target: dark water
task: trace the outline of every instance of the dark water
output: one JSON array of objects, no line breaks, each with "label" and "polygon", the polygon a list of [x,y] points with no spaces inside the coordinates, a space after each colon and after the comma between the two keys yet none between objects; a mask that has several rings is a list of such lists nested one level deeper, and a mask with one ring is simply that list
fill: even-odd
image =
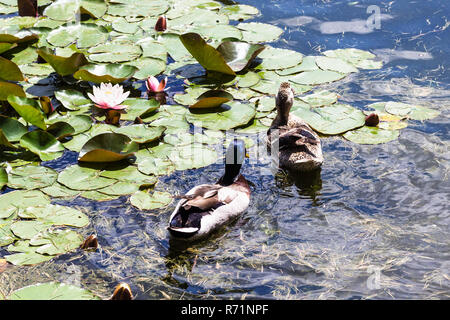
[{"label": "dark water", "polygon": [[[450,218],[448,206],[450,190],[449,175],[449,135],[450,77],[448,69],[450,46],[449,21],[450,5],[448,1],[293,1],[262,1],[250,0],[240,2],[258,7],[263,14],[254,21],[269,22],[286,29],[282,39],[275,46],[297,50],[307,55],[326,50],[351,47],[372,51],[386,62],[382,69],[362,71],[327,87],[341,95],[341,100],[358,107],[377,101],[396,101],[424,105],[441,111],[441,116],[425,122],[411,121],[398,140],[387,144],[371,146],[354,144],[339,137],[326,138],[322,141],[325,160],[321,172],[307,176],[294,176],[280,172],[275,175],[262,174],[263,164],[246,163],[243,173],[254,185],[250,207],[238,221],[207,241],[185,248],[170,243],[165,228],[169,216],[175,205],[151,214],[141,213],[130,205],[126,197],[104,203],[78,198],[71,203],[89,214],[92,224],[84,231],[85,235],[96,232],[102,248],[94,253],[79,252],[62,256],[51,262],[32,267],[10,268],[1,276],[2,288],[12,288],[52,279],[77,283],[107,298],[117,283],[123,281],[129,283],[137,299],[234,298],[301,299],[385,299],[450,298]],[[156,188],[174,193],[183,193],[196,184],[214,182],[221,174],[221,166],[213,165],[202,169],[179,172],[162,179]],[[369,5],[377,5],[382,13],[379,29],[368,29],[365,25],[371,14],[366,12]],[[75,161],[76,155],[68,152],[58,166],[63,167]]]}]

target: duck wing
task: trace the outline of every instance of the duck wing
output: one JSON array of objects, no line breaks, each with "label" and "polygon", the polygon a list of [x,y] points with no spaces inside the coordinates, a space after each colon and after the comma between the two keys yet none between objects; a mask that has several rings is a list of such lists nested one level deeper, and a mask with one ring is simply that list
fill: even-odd
[{"label": "duck wing", "polygon": [[279,139],[278,137],[279,143],[279,148],[282,149],[301,146],[314,145],[321,143],[319,139],[305,127],[301,126],[293,128],[290,128],[285,126],[280,128]]}]

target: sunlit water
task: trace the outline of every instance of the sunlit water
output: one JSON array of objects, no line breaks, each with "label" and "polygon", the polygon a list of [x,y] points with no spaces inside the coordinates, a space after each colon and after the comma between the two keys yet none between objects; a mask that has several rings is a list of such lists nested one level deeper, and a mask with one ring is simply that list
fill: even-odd
[{"label": "sunlit water", "polygon": [[[324,298],[333,299],[450,298],[449,175],[449,117],[447,112],[450,104],[449,45],[449,22],[450,4],[446,1],[358,1],[248,1],[240,2],[258,7],[263,14],[254,21],[270,22],[285,29],[282,39],[275,46],[297,50],[308,56],[325,50],[352,47],[372,51],[386,63],[382,69],[362,71],[327,87],[341,95],[341,101],[360,107],[376,101],[397,101],[424,105],[441,111],[441,116],[425,122],[411,121],[398,140],[386,144],[371,146],[354,144],[339,137],[326,138],[322,141],[325,160],[321,172],[308,176],[294,176],[280,171],[275,175],[262,175],[263,164],[247,163],[242,171],[252,185],[252,195],[250,207],[241,218],[211,239],[188,247],[181,247],[170,242],[165,227],[175,203],[165,209],[144,214],[132,207],[126,197],[107,202],[96,202],[80,198],[68,203],[83,209],[91,219],[90,226],[82,230],[84,235],[97,233],[101,248],[95,252],[75,252],[33,267],[10,267],[0,275],[0,286],[6,291],[42,281],[56,280],[79,284],[107,299],[117,283],[123,281],[129,283],[137,299],[209,299],[216,298],[313,299]],[[156,188],[176,194],[184,193],[196,184],[215,182],[221,174],[222,166],[212,165],[203,169],[178,172],[162,179]],[[366,21],[372,13],[367,13],[367,6],[377,4],[382,12],[379,29],[367,28]],[[76,161],[77,154],[68,151],[61,160],[46,164],[60,170]]]}]

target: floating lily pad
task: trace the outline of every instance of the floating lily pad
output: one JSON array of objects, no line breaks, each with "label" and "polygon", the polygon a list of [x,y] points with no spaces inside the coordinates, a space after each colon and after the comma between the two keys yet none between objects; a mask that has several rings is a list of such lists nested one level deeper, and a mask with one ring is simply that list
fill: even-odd
[{"label": "floating lily pad", "polygon": [[[52,259],[54,256],[40,254],[35,252],[36,248],[29,245],[29,240],[24,241],[17,241],[12,245],[8,246],[8,251],[13,252],[20,252],[9,255],[6,255],[5,258],[8,262],[14,265],[32,265],[44,262]],[[42,298],[42,295],[39,296]]]},{"label": "floating lily pad", "polygon": [[13,62],[7,59],[0,56],[0,68],[2,71],[0,74],[0,78],[1,80],[14,81],[22,81],[24,78],[22,73],[19,67]]},{"label": "floating lily pad", "polygon": [[39,63],[29,63],[31,64],[21,65],[19,67],[23,74],[34,76],[46,76],[53,72],[54,72],[54,68],[49,64]]},{"label": "floating lily pad", "polygon": [[136,59],[141,56],[142,52],[141,47],[137,46],[130,42],[113,41],[104,44],[100,44],[94,47],[92,47],[87,51],[92,54],[88,56],[90,60],[94,62],[107,63],[114,63],[131,61]]},{"label": "floating lily pad", "polygon": [[124,17],[128,16],[137,17],[158,16],[166,12],[169,8],[169,4],[165,1],[159,0],[155,0],[150,2],[146,2],[134,0],[115,0],[114,3],[109,4],[107,14],[115,16],[120,16]]},{"label": "floating lily pad", "polygon": [[49,204],[50,202],[49,198],[41,192],[36,190],[26,191],[19,190],[10,192],[0,195],[0,218],[7,218],[16,213],[21,209],[26,208],[30,206],[40,206]]},{"label": "floating lily pad", "polygon": [[8,175],[5,169],[0,167],[0,191],[8,182]]},{"label": "floating lily pad", "polygon": [[375,127],[370,127],[364,126],[364,127],[354,130],[346,132],[343,136],[347,139],[353,142],[361,144],[375,144],[386,143],[393,140],[397,139],[399,135],[399,130],[388,130]]},{"label": "floating lily pad", "polygon": [[159,156],[154,154],[150,154],[142,160],[138,162],[138,167],[139,171],[145,174],[162,175],[168,175],[175,171],[175,168],[172,162],[168,158]]},{"label": "floating lily pad", "polygon": [[9,174],[8,181],[8,187],[16,189],[40,189],[52,185],[56,181],[58,173],[52,169],[42,166],[36,166],[30,165],[26,166],[13,168]]},{"label": "floating lily pad", "polygon": [[217,152],[214,150],[204,146],[200,144],[192,144],[172,149],[172,150],[168,157],[173,163],[177,171],[178,170],[184,170],[204,167],[214,163],[217,161]]},{"label": "floating lily pad", "polygon": [[80,6],[81,12],[82,13],[86,13],[96,18],[100,18],[106,13],[107,9],[107,3],[103,0],[81,0]]},{"label": "floating lily pad", "polygon": [[238,75],[237,78],[237,84],[239,88],[246,88],[251,87],[257,84],[258,84],[261,79],[257,73],[249,71],[243,75]]},{"label": "floating lily pad", "polygon": [[122,182],[128,182],[138,184],[139,186],[143,185],[147,186],[154,185],[157,181],[156,177],[154,176],[141,173],[135,166],[127,166],[127,167],[114,170],[114,168],[110,168],[101,172],[101,176],[104,177],[118,180]]},{"label": "floating lily pad", "polygon": [[77,14],[79,10],[79,2],[70,0],[57,0],[47,7],[46,8],[43,13],[46,16],[54,20],[66,21],[75,19]]},{"label": "floating lily pad", "polygon": [[339,73],[334,71],[324,70],[316,70],[314,71],[306,71],[296,75],[290,78],[290,81],[300,84],[305,85],[317,85],[336,81],[341,79],[345,77],[345,74]]},{"label": "floating lily pad", "polygon": [[14,242],[17,238],[12,232],[10,228],[10,227],[13,222],[13,220],[6,220],[0,219],[0,247],[8,245]]},{"label": "floating lily pad", "polygon": [[117,183],[102,189],[98,190],[98,192],[106,194],[106,195],[119,196],[127,195],[132,194],[138,191],[139,189],[139,184],[134,183],[130,182],[117,182]]},{"label": "floating lily pad", "polygon": [[0,29],[0,42],[13,43],[24,43],[38,40],[40,37],[36,34],[27,30],[17,31],[17,29]]},{"label": "floating lily pad", "polygon": [[49,33],[47,37],[47,41],[54,46],[59,47],[66,47],[73,43],[76,43],[77,48],[81,49],[85,48],[89,48],[94,46],[105,42],[108,38],[108,33],[107,29],[101,26],[94,24],[90,24],[82,23],[80,24],[61,26],[53,30]]},{"label": "floating lily pad", "polygon": [[66,187],[59,183],[55,183],[52,185],[41,189],[41,191],[50,196],[54,198],[66,198],[78,196],[81,192],[77,190],[72,190]]},{"label": "floating lily pad", "polygon": [[22,136],[20,141],[21,146],[25,148],[38,155],[42,161],[48,161],[53,160],[58,158],[63,154],[64,148],[62,144],[57,140],[51,134],[44,131],[37,130],[28,133]]},{"label": "floating lily pad", "polygon": [[222,7],[219,11],[221,13],[225,14],[232,20],[238,20],[240,21],[252,18],[254,16],[259,14],[259,10],[256,8],[252,6],[243,4],[237,4],[233,5],[227,5]]},{"label": "floating lily pad", "polygon": [[111,64],[105,65],[95,64],[92,64],[81,67],[74,75],[76,79],[98,83],[105,83],[109,82],[115,84],[122,82],[132,77],[137,70],[137,68],[133,66],[120,64]]},{"label": "floating lily pad", "polygon": [[17,44],[13,43],[0,43],[0,54],[1,54],[13,48],[17,47]]},{"label": "floating lily pad", "polygon": [[86,98],[82,93],[76,90],[70,89],[66,90],[60,90],[55,92],[55,96],[62,104],[66,109],[74,111],[87,106],[92,106],[92,102],[91,100]]},{"label": "floating lily pad", "polygon": [[47,283],[42,283],[29,286],[19,289],[15,291],[9,296],[8,295],[8,300],[99,300],[99,297],[95,296],[92,292],[72,285],[62,283],[52,282]]},{"label": "floating lily pad", "polygon": [[35,246],[40,246],[36,249],[36,253],[48,255],[58,255],[66,253],[74,250],[80,247],[84,239],[76,232],[72,230],[64,229],[66,230],[48,230],[44,231],[33,237],[30,241],[30,245]]},{"label": "floating lily pad", "polygon": [[147,143],[155,140],[162,136],[163,132],[165,131],[165,127],[159,126],[154,126],[150,127],[146,125],[142,124],[137,124],[139,125],[135,125],[125,126],[120,128],[114,131],[117,133],[123,134],[129,137],[133,141],[139,143]]},{"label": "floating lily pad", "polygon": [[56,139],[60,140],[67,137],[71,136],[75,133],[75,129],[68,123],[64,122],[60,121],[62,122],[57,122],[49,126],[46,131],[56,138]]},{"label": "floating lily pad", "polygon": [[236,27],[241,30],[242,30],[243,40],[251,43],[270,42],[277,40],[284,31],[280,28],[269,24],[254,22],[249,23],[239,23]]},{"label": "floating lily pad", "polygon": [[242,32],[234,26],[225,24],[215,24],[213,25],[198,25],[194,26],[188,31],[200,34],[203,37],[207,39],[211,39],[215,41],[221,41],[224,39],[234,39],[238,40],[242,39]]},{"label": "floating lily pad", "polygon": [[80,167],[77,165],[73,165],[68,167],[59,174],[58,178],[58,182],[73,190],[87,190],[87,191],[100,189],[116,183],[116,180],[100,177],[100,171],[88,168]]},{"label": "floating lily pad", "polygon": [[166,66],[166,62],[160,59],[148,58],[138,58],[137,60],[131,61],[125,64],[137,68],[137,70],[134,74],[133,77],[140,80],[144,80],[151,76],[155,76],[165,71]]},{"label": "floating lily pad", "polygon": [[172,198],[170,194],[166,192],[160,192],[156,191],[152,194],[142,191],[138,191],[131,196],[130,199],[131,204],[141,210],[152,210],[164,207],[168,205],[172,202]]},{"label": "floating lily pad", "polygon": [[187,121],[193,124],[198,124],[204,128],[220,130],[226,130],[247,124],[254,116],[256,112],[254,106],[250,104],[245,104],[234,101],[232,101],[218,108],[217,112],[206,112],[201,110],[197,111],[191,110],[185,114]]},{"label": "floating lily pad", "polygon": [[348,105],[340,104],[333,104],[333,105],[309,110],[305,108],[299,108],[291,112],[307,122],[314,130],[326,135],[336,135],[356,128],[361,127],[365,124],[365,115],[359,110]]},{"label": "floating lily pad", "polygon": [[315,92],[312,94],[307,95],[300,98],[303,101],[309,104],[314,107],[318,107],[332,104],[336,102],[338,98],[338,96],[336,93],[325,90],[322,90]]},{"label": "floating lily pad", "polygon": [[170,56],[176,61],[182,61],[191,59],[191,55],[189,51],[185,47],[180,39],[179,35],[172,33],[165,33],[158,39],[165,47]]},{"label": "floating lily pad", "polygon": [[81,194],[82,197],[88,199],[93,200],[98,202],[101,201],[110,201],[119,198],[119,196],[115,195],[110,195],[96,191],[83,191]]},{"label": "floating lily pad", "polygon": [[11,224],[11,231],[18,237],[22,239],[28,240],[34,237],[39,234],[39,233],[48,229],[48,228],[53,224],[42,221],[34,220],[27,221],[17,221]]},{"label": "floating lily pad", "polygon": [[201,36],[195,33],[187,33],[180,36],[180,39],[186,48],[192,55],[205,69],[209,71],[213,71],[230,75],[235,75],[235,73],[226,62],[222,54],[216,49],[210,45],[206,43]]},{"label": "floating lily pad", "polygon": [[63,76],[73,75],[81,66],[88,64],[87,60],[83,53],[74,53],[69,57],[64,57],[53,54],[49,49],[44,47],[37,50],[37,53],[46,61],[50,64],[57,73]]},{"label": "floating lily pad", "polygon": [[103,133],[92,138],[82,147],[77,161],[92,162],[113,162],[122,160],[127,158],[134,154],[139,149],[139,145],[131,140],[128,136],[116,133]]},{"label": "floating lily pad", "polygon": [[358,69],[351,64],[342,59],[329,57],[319,56],[317,57],[316,58],[316,64],[323,70],[328,70],[335,71],[341,73],[349,73],[358,72]]},{"label": "floating lily pad", "polygon": [[128,106],[126,110],[128,111],[124,114],[122,114],[121,119],[125,120],[129,120],[133,121],[137,117],[145,118],[148,115],[153,114],[151,113],[159,108],[160,104],[157,100],[153,99],[147,99],[149,100],[138,98],[130,98],[125,100],[122,104]]},{"label": "floating lily pad", "polygon": [[270,70],[283,69],[289,68],[297,65],[301,63],[304,56],[300,53],[292,50],[284,49],[279,48],[267,47],[264,51],[259,54],[259,58],[263,59],[261,66],[262,69]]},{"label": "floating lily pad", "polygon": [[254,134],[265,131],[267,131],[269,127],[264,124],[259,120],[257,119],[253,119],[253,120],[249,122],[250,123],[236,130],[237,133]]},{"label": "floating lily pad", "polygon": [[5,136],[9,142],[14,142],[19,141],[22,136],[26,133],[28,132],[27,128],[21,123],[15,119],[2,116],[0,116],[0,128]]},{"label": "floating lily pad", "polygon": [[416,120],[426,120],[431,119],[435,117],[439,114],[439,111],[435,110],[425,107],[416,105],[412,105],[398,102],[387,102],[385,105],[385,109],[388,113],[404,117],[406,116],[411,119]]},{"label": "floating lily pad", "polygon": [[288,68],[279,70],[276,70],[276,73],[282,76],[290,75],[295,74],[306,71],[311,71],[318,70],[319,68],[316,63],[315,60],[316,57],[312,56],[306,56],[305,58],[304,56],[302,61],[299,65],[292,67]]},{"label": "floating lily pad", "polygon": [[219,106],[229,101],[233,100],[233,96],[227,92],[222,90],[209,90],[200,95],[197,99],[196,103],[190,106],[191,109],[202,108],[214,108]]},{"label": "floating lily pad", "polygon": [[44,114],[40,107],[39,103],[35,100],[27,98],[10,95],[7,100],[10,104],[16,111],[25,121],[34,125],[44,130],[46,129],[46,126],[44,118]]}]

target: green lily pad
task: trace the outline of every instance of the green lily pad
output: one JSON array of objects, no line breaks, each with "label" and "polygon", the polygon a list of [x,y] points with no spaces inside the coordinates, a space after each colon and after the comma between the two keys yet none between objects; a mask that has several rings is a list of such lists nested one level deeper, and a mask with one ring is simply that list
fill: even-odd
[{"label": "green lily pad", "polygon": [[146,2],[134,0],[115,0],[114,3],[109,4],[107,14],[114,16],[120,16],[124,17],[128,16],[137,17],[158,16],[164,13],[169,9],[169,5],[166,1],[160,0],[155,0],[150,2]]},{"label": "green lily pad", "polygon": [[325,90],[322,90],[315,92],[312,94],[307,95],[300,98],[303,101],[309,104],[314,107],[319,107],[327,105],[330,105],[336,102],[337,102],[338,96],[336,93]]},{"label": "green lily pad", "polygon": [[0,54],[1,54],[13,48],[17,47],[17,44],[13,43],[0,43]]},{"label": "green lily pad", "polygon": [[74,78],[81,80],[88,81],[96,83],[105,83],[109,82],[113,84],[120,83],[132,77],[137,70],[137,68],[129,65],[115,64],[99,65],[101,64],[91,64],[82,67],[74,74]]},{"label": "green lily pad", "polygon": [[261,79],[257,73],[249,71],[242,75],[237,75],[237,84],[239,88],[246,88],[251,87],[257,84],[258,84]]},{"label": "green lily pad", "polygon": [[262,69],[271,70],[284,69],[292,67],[297,65],[301,63],[304,56],[300,53],[292,50],[278,48],[268,47],[259,55],[259,58],[264,59],[260,65]]},{"label": "green lily pad", "polygon": [[13,62],[7,59],[0,56],[0,68],[2,71],[0,74],[0,78],[1,80],[14,81],[22,81],[24,78],[22,73],[19,67]]},{"label": "green lily pad", "polygon": [[56,181],[58,173],[52,169],[42,166],[36,166],[30,165],[26,166],[13,168],[9,174],[8,183],[8,187],[16,189],[40,189],[52,185]]},{"label": "green lily pad", "polygon": [[72,230],[64,229],[66,230],[49,230],[42,232],[35,236],[30,240],[30,245],[39,246],[36,250],[36,253],[48,255],[58,255],[66,253],[74,250],[80,247],[83,242],[83,238],[76,232]]},{"label": "green lily pad", "polygon": [[222,7],[219,11],[219,13],[221,13],[226,14],[229,18],[231,20],[238,20],[240,21],[250,19],[259,14],[259,10],[256,8],[252,6],[243,4],[236,4],[234,5],[227,5]]},{"label": "green lily pad", "polygon": [[255,115],[256,112],[254,106],[250,104],[245,104],[238,102],[232,101],[218,108],[217,112],[206,112],[202,110],[198,110],[193,109],[186,113],[186,120],[194,125],[197,124],[204,128],[219,130],[226,130],[247,124]]},{"label": "green lily pad", "polygon": [[113,162],[122,160],[127,158],[134,154],[139,149],[139,145],[131,140],[128,136],[116,133],[103,133],[92,138],[82,147],[77,161],[92,162]]},{"label": "green lily pad", "polygon": [[114,41],[103,44],[100,44],[94,47],[92,47],[87,51],[92,54],[89,56],[89,60],[94,62],[107,63],[114,63],[132,61],[136,59],[141,56],[142,52],[140,47],[130,42]]},{"label": "green lily pad", "polygon": [[173,164],[169,159],[165,157],[161,157],[156,154],[150,154],[142,160],[137,162],[139,171],[145,174],[162,175],[168,175],[175,171],[175,168]]},{"label": "green lily pad", "polygon": [[80,167],[77,165],[73,165],[68,167],[61,172],[58,177],[58,182],[69,188],[73,190],[79,190],[88,191],[100,189],[104,188],[117,182],[116,180],[100,177],[100,171],[90,168]]},{"label": "green lily pad", "polygon": [[10,143],[5,135],[1,129],[0,130],[0,145],[5,146],[9,148],[16,149],[16,146]]},{"label": "green lily pad", "polygon": [[318,70],[319,68],[316,63],[315,60],[316,57],[312,56],[306,56],[305,58],[304,56],[302,61],[299,65],[292,67],[288,68],[279,70],[276,70],[276,73],[282,76],[290,75],[295,74],[306,71],[311,71]]},{"label": "green lily pad", "polygon": [[52,45],[56,47],[66,47],[73,43],[76,43],[76,47],[80,49],[93,47],[94,46],[105,42],[108,38],[108,32],[105,27],[94,24],[81,23],[80,24],[61,26],[53,30],[49,33],[47,37],[47,41]]},{"label": "green lily pad", "polygon": [[82,197],[88,199],[93,200],[97,202],[102,201],[109,201],[114,200],[119,198],[119,196],[115,195],[108,195],[104,193],[102,193],[98,191],[83,191],[81,194]]},{"label": "green lily pad", "polygon": [[198,33],[200,35],[204,38],[211,39],[215,41],[221,41],[224,39],[235,39],[239,40],[242,39],[242,32],[234,26],[225,24],[214,24],[212,25],[196,25],[189,29],[190,32]]},{"label": "green lily pad", "polygon": [[233,96],[227,92],[222,90],[209,90],[200,95],[197,99],[196,103],[191,105],[189,108],[193,109],[200,108],[213,108],[218,107],[223,104],[233,100]]},{"label": "green lily pad", "polygon": [[349,73],[358,72],[358,69],[351,64],[342,59],[329,57],[319,56],[317,57],[316,58],[316,64],[323,70],[329,70],[341,73]]},{"label": "green lily pad", "polygon": [[317,85],[336,81],[341,79],[345,77],[345,74],[339,73],[334,71],[324,70],[317,70],[313,71],[306,71],[298,74],[290,78],[292,82],[304,85]]},{"label": "green lily pad", "polygon": [[47,261],[51,260],[55,256],[43,255],[35,252],[36,248],[29,245],[29,240],[24,241],[17,241],[12,245],[8,246],[8,251],[13,252],[20,252],[9,255],[6,255],[4,258],[10,263],[14,265],[33,265]]},{"label": "green lily pad", "polygon": [[151,76],[155,76],[165,71],[166,66],[166,62],[160,59],[148,58],[139,58],[124,64],[137,68],[137,70],[134,74],[133,77],[140,80],[144,80]]},{"label": "green lily pad", "polygon": [[134,183],[140,186],[144,185],[145,186],[149,186],[153,185],[157,182],[157,178],[154,176],[141,173],[135,166],[127,166],[127,167],[114,170],[114,168],[110,168],[101,172],[101,176],[106,178],[115,179],[124,182]]},{"label": "green lily pad", "polygon": [[12,232],[10,228],[10,227],[13,222],[13,220],[6,220],[0,219],[0,247],[8,245],[14,242],[17,238]]},{"label": "green lily pad", "polygon": [[351,62],[355,63],[358,61],[370,59],[374,59],[375,55],[367,51],[362,50],[353,48],[349,48],[345,49],[329,50],[323,52],[324,56],[342,59]]},{"label": "green lily pad", "polygon": [[52,197],[53,198],[70,198],[78,196],[81,192],[78,190],[72,190],[66,187],[59,183],[55,183],[52,185],[41,189],[42,192]]},{"label": "green lily pad", "polygon": [[245,42],[233,41],[225,41],[218,46],[217,50],[222,56],[225,60],[229,67],[235,72],[239,72],[241,71],[251,64],[251,63],[265,48],[265,46],[258,44],[250,44]]},{"label": "green lily pad", "polygon": [[130,98],[125,100],[122,104],[127,106],[127,112],[121,116],[121,119],[133,121],[137,117],[145,118],[146,116],[151,114],[151,113],[159,108],[160,104],[157,100],[153,99],[147,99],[149,100],[138,98]]},{"label": "green lily pad", "polygon": [[99,300],[99,297],[95,296],[92,292],[72,285],[62,283],[52,282],[47,283],[40,283],[25,287],[15,291],[10,295],[8,297],[9,300]]},{"label": "green lily pad", "polygon": [[354,130],[346,132],[343,136],[347,139],[355,143],[362,144],[377,144],[386,143],[393,140],[397,139],[399,135],[399,130],[388,130],[375,127],[364,126],[364,127]]},{"label": "green lily pad", "polygon": [[47,7],[46,8],[43,13],[46,16],[54,20],[66,21],[75,19],[77,14],[79,10],[79,5],[78,1],[64,0],[57,0]]},{"label": "green lily pad", "polygon": [[17,31],[17,29],[13,28],[10,29],[8,28],[4,29],[0,29],[0,42],[13,43],[23,43],[35,41],[39,39],[38,35],[32,32],[27,30]]},{"label": "green lily pad", "polygon": [[253,120],[249,122],[250,123],[236,130],[237,133],[254,134],[261,132],[266,131],[270,128],[259,121],[261,120],[255,119],[253,119]]},{"label": "green lily pad", "polygon": [[356,128],[361,127],[365,124],[365,115],[359,110],[348,105],[340,104],[333,104],[333,105],[309,110],[305,108],[299,108],[291,112],[307,122],[314,130],[327,135],[336,135]]},{"label": "green lily pad", "polygon": [[164,33],[166,34],[162,34],[160,38],[158,39],[165,47],[170,56],[176,61],[182,61],[191,59],[191,55],[182,42],[179,35],[172,33]]},{"label": "green lily pad", "polygon": [[20,190],[10,192],[0,195],[0,218],[7,218],[14,214],[18,212],[19,209],[23,209],[29,206],[37,206],[46,205],[50,203],[49,199],[46,195],[41,192],[37,190],[26,191]]},{"label": "green lily pad", "polygon": [[86,13],[90,15],[95,18],[100,18],[106,13],[107,9],[107,3],[103,0],[81,0],[80,6],[81,8],[81,13]]},{"label": "green lily pad", "polygon": [[48,224],[60,226],[65,225],[65,226],[82,227],[87,226],[89,222],[89,218],[84,214],[80,211],[73,208],[59,205],[49,204],[45,206],[33,207],[29,207],[26,209],[19,212],[19,217],[26,219],[36,219],[36,221],[40,221]]},{"label": "green lily pad", "polygon": [[252,43],[271,42],[276,40],[280,37],[283,32],[284,31],[280,28],[269,24],[254,22],[248,23],[239,23],[236,27],[242,31],[243,38],[241,40]]},{"label": "green lily pad", "polygon": [[73,75],[81,67],[89,63],[83,53],[74,53],[69,57],[64,57],[53,54],[48,48],[44,47],[37,50],[37,53],[46,61],[50,64],[57,73],[63,76]]},{"label": "green lily pad", "polygon": [[169,159],[173,162],[176,170],[184,170],[204,167],[212,164],[216,162],[218,157],[216,151],[200,144],[192,144],[172,149],[171,153],[168,155]]},{"label": "green lily pad", "polygon": [[9,142],[14,142],[19,141],[22,136],[26,133],[28,132],[27,128],[21,123],[15,119],[2,116],[0,116],[0,128],[5,136]]},{"label": "green lily pad", "polygon": [[186,48],[192,55],[206,70],[235,76],[235,73],[226,62],[224,58],[220,52],[216,49],[210,45],[206,43],[200,35],[195,33],[187,33],[180,36],[180,39]]},{"label": "green lily pad", "polygon": [[71,136],[75,133],[75,129],[68,123],[64,122],[60,121],[62,122],[57,122],[49,126],[46,131],[56,138],[56,139],[60,140],[67,137]]},{"label": "green lily pad", "polygon": [[146,125],[142,124],[137,125],[124,126],[114,131],[117,133],[123,134],[129,137],[133,141],[139,143],[147,143],[155,140],[160,138],[165,131],[165,127],[159,126],[154,126],[150,127]]},{"label": "green lily pad", "polygon": [[151,38],[148,38],[144,39],[138,43],[140,46],[142,50],[142,57],[153,58],[157,58],[162,60],[165,61],[167,60],[167,51],[165,47],[162,43],[156,41]]},{"label": "green lily pad", "polygon": [[46,76],[53,72],[54,72],[54,68],[49,64],[39,63],[29,63],[31,64],[21,65],[19,67],[23,74],[25,74],[31,76]]},{"label": "green lily pad", "polygon": [[13,83],[0,81],[0,101],[6,101],[8,97],[8,96],[12,95],[21,97],[25,97],[26,95],[22,87],[18,85]]},{"label": "green lily pad", "polygon": [[23,119],[27,122],[32,124],[41,129],[45,130],[46,128],[45,119],[44,121],[45,116],[43,112],[40,107],[39,103],[35,100],[27,98],[10,95],[7,100],[10,104]]},{"label": "green lily pad", "polygon": [[128,182],[117,182],[117,183],[102,189],[98,190],[98,192],[103,193],[107,195],[118,196],[129,195],[134,193],[138,191],[139,189],[139,184]]},{"label": "green lily pad", "polygon": [[441,112],[426,107],[398,102],[391,102],[393,101],[385,103],[385,109],[388,113],[399,116],[403,117],[407,117],[414,120],[426,120],[431,119],[437,116]]},{"label": "green lily pad", "polygon": [[8,175],[5,169],[0,167],[0,191],[6,184],[7,186],[8,180]]},{"label": "green lily pad", "polygon": [[56,159],[60,157],[63,153],[64,149],[63,145],[50,134],[44,131],[37,130],[28,133],[22,136],[20,140],[20,145],[25,148],[38,155],[42,161],[48,161]]},{"label": "green lily pad", "polygon": [[131,196],[130,199],[131,204],[141,210],[152,210],[164,207],[168,205],[172,202],[172,198],[170,194],[166,192],[160,192],[156,191],[151,195],[146,192],[142,191],[138,191]]},{"label": "green lily pad", "polygon": [[66,109],[74,111],[87,106],[92,106],[92,102],[89,98],[88,100],[81,92],[71,89],[67,89],[69,90],[60,90],[55,92],[55,96],[62,104]]},{"label": "green lily pad", "polygon": [[22,239],[28,240],[34,237],[39,234],[39,233],[48,229],[53,224],[42,221],[37,220],[33,220],[27,221],[29,220],[25,221],[18,221],[14,222],[11,226],[11,231],[18,237]]}]

